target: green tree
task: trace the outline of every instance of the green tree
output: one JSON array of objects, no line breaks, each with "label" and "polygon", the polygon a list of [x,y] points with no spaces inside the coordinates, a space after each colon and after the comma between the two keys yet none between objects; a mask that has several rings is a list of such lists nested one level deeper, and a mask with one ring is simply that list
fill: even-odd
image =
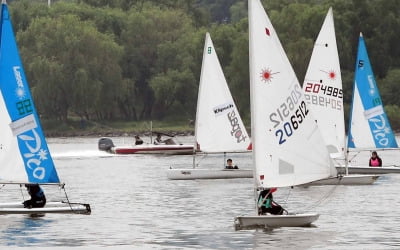
[{"label": "green tree", "polygon": [[[163,86],[172,79],[179,81],[173,84],[181,86],[192,84],[195,78],[193,76],[188,76],[188,72],[192,72],[193,66],[197,62],[193,62],[193,50],[192,39],[195,33],[192,23],[189,17],[179,10],[161,10],[147,3],[140,12],[133,9],[130,12],[127,22],[127,29],[122,32],[122,40],[125,50],[123,61],[123,72],[124,78],[135,79],[135,96],[130,97],[139,100],[131,103],[135,105],[134,113],[138,114],[138,119],[146,119],[151,118],[152,112],[156,109],[157,117],[161,118],[172,104],[168,101],[157,99],[165,95],[159,93],[160,89],[175,89],[159,87],[157,86]],[[179,100],[176,92],[166,93],[173,98]],[[176,77],[176,71],[184,73],[185,77]],[[156,81],[162,81],[158,85]],[[191,79],[192,83],[186,82]],[[162,79],[164,75],[167,79]]]},{"label": "green tree", "polygon": [[[47,116],[67,121],[69,111],[89,119],[91,115],[98,114],[111,118],[116,109],[115,101],[121,88],[121,71],[118,64],[122,50],[113,40],[110,36],[99,33],[91,22],[82,22],[74,15],[62,15],[55,18],[46,17],[34,19],[26,31],[19,33],[19,40],[23,46],[21,52],[28,66],[28,74],[36,89],[35,94],[50,92],[60,93],[55,101],[58,112],[54,113],[46,113]],[[46,100],[48,95],[34,96],[39,100]],[[43,103],[37,106],[40,111],[43,105],[52,105]],[[46,73],[46,68],[54,70],[54,72]],[[43,108],[44,111],[50,108]]]},{"label": "green tree", "polygon": [[388,73],[385,78],[381,79],[377,79],[377,84],[379,87],[383,103],[386,105],[386,104],[390,104],[400,106],[399,91],[400,72],[400,68],[396,68],[388,71]]},{"label": "green tree", "polygon": [[390,122],[393,131],[399,131],[400,129],[400,107],[396,105],[386,105],[385,108],[386,113]]}]

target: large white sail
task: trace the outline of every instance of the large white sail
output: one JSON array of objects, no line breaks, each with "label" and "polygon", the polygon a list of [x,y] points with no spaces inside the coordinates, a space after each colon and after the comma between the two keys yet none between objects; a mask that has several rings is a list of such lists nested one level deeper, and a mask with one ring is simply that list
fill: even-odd
[{"label": "large white sail", "polygon": [[253,157],[256,183],[257,187],[280,187],[297,185],[332,176],[332,170],[330,157],[316,122],[306,101],[303,92],[275,31],[260,1],[256,0],[249,0],[249,29],[250,63],[251,107]]},{"label": "large white sail", "polygon": [[345,130],[344,121],[343,98],[341,73],[335,33],[334,22],[332,9],[330,7],[315,43],[310,61],[303,84],[303,89],[305,93],[306,102],[312,110],[323,137],[330,153],[335,156],[344,156],[345,150]]},{"label": "large white sail", "polygon": [[241,118],[230,92],[215,50],[209,33],[206,33],[201,74],[199,88],[195,128],[195,134],[197,145],[197,149],[203,152],[242,152],[247,150],[250,144],[250,139],[244,126]]}]

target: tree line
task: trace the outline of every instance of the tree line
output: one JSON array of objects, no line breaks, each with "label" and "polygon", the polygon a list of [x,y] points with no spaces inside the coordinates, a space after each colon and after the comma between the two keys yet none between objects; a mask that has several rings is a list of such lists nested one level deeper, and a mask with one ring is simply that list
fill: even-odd
[{"label": "tree line", "polygon": [[[65,121],[73,117],[96,121],[122,120],[135,121],[154,119],[164,120],[185,119],[194,119],[195,115],[205,33],[209,31],[232,93],[246,124],[250,124],[248,46],[247,0],[141,0],[137,1],[123,0],[52,0],[50,7],[47,0],[8,0],[12,19],[25,69],[38,111],[43,118]],[[395,129],[400,129],[400,103],[398,83],[400,76],[400,47],[398,43],[400,35],[400,7],[397,0],[264,0],[263,4],[267,11],[298,77],[299,83],[303,81],[314,43],[329,7],[333,6],[336,34],[342,73],[344,99],[347,115],[351,98],[358,39],[360,31],[364,35],[372,65],[386,110]]]}]

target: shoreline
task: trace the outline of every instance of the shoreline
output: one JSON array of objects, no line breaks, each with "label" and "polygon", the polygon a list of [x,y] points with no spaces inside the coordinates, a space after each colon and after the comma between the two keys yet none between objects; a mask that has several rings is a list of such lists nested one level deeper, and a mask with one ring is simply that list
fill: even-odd
[{"label": "shoreline", "polygon": [[[103,132],[97,131],[72,131],[66,132],[52,131],[50,132],[45,132],[46,138],[50,138],[71,137],[85,137],[92,138],[99,137],[97,138],[106,137],[133,137],[136,135],[143,137],[150,136],[152,132],[146,131],[101,131]],[[160,133],[164,135],[173,137],[176,136],[194,136],[194,130],[177,131],[169,130],[159,130],[152,133]]]}]

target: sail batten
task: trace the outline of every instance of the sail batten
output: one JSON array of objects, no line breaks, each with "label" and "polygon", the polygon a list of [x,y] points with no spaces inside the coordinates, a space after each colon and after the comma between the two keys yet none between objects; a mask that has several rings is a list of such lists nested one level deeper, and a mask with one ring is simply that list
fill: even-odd
[{"label": "sail batten", "polygon": [[0,144],[0,180],[12,182],[55,183],[59,183],[60,181],[47,145],[44,135],[25,75],[14,34],[7,5],[3,3],[1,12],[0,55],[0,111],[1,123],[0,128],[2,132]]}]

